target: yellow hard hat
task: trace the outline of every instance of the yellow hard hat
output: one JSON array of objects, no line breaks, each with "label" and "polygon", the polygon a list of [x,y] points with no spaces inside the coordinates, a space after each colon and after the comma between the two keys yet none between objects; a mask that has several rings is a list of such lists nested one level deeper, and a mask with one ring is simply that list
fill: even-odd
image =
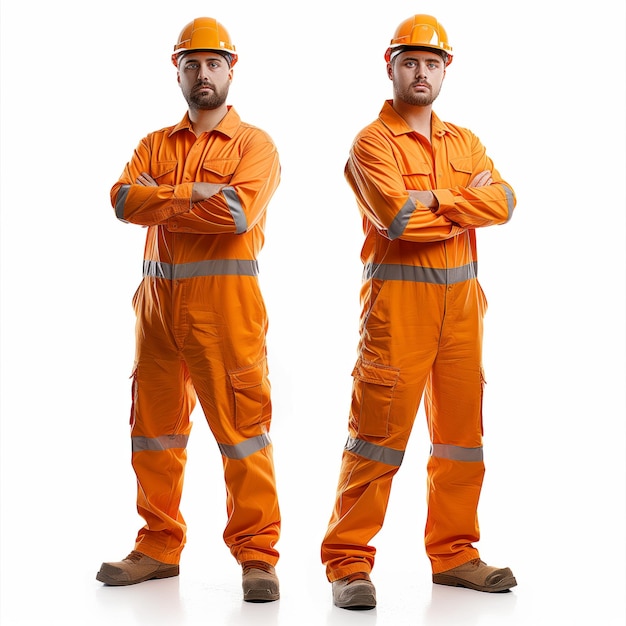
[{"label": "yellow hard hat", "polygon": [[449,44],[447,34],[442,25],[432,15],[418,14],[405,20],[398,26],[385,54],[385,59],[388,63],[394,55],[406,48],[428,48],[445,52],[446,66],[452,62],[452,48]]},{"label": "yellow hard hat", "polygon": [[180,34],[172,55],[172,61],[175,66],[178,66],[178,57],[183,53],[194,50],[197,51],[202,50],[228,53],[230,57],[230,67],[234,66],[238,58],[235,48],[226,29],[216,19],[207,17],[201,17],[195,19],[184,27]]}]

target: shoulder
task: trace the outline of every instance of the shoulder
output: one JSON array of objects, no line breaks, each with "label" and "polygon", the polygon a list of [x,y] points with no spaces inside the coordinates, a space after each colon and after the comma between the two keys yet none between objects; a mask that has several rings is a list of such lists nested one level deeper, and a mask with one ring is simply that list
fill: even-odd
[{"label": "shoulder", "polygon": [[272,138],[268,132],[255,125],[242,121],[239,127],[239,132],[253,140],[261,142],[274,143]]}]

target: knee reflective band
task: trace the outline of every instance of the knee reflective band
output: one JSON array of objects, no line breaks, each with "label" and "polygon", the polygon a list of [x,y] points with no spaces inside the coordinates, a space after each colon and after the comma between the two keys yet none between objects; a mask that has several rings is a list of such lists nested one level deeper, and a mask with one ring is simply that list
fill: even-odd
[{"label": "knee reflective band", "polygon": [[140,437],[132,437],[132,452],[137,452],[146,450],[157,451],[176,448],[186,448],[188,440],[188,435],[176,435],[165,435],[154,438]]},{"label": "knee reflective band", "polygon": [[431,456],[438,458],[443,458],[457,461],[472,462],[478,462],[483,461],[483,447],[469,448],[445,444],[431,444]]},{"label": "knee reflective band", "polygon": [[232,459],[242,459],[266,447],[272,443],[268,434],[263,434],[256,437],[246,440],[234,445],[218,444],[220,450],[223,456]]},{"label": "knee reflective band", "polygon": [[398,450],[378,445],[358,439],[349,437],[345,445],[345,449],[353,453],[370,460],[380,462],[385,464],[399,467],[402,462],[404,454],[404,450]]}]

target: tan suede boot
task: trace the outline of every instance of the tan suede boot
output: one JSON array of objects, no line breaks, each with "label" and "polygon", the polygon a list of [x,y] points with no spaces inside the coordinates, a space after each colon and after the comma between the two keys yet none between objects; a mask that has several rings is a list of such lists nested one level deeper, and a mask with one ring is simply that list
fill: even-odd
[{"label": "tan suede boot", "polygon": [[376,593],[375,588],[368,574],[363,572],[359,572],[333,582],[332,587],[334,604],[338,607],[353,610],[368,610],[373,609],[376,605]]},{"label": "tan suede boot", "polygon": [[438,574],[433,574],[432,579],[434,583],[443,585],[463,587],[479,591],[488,592],[499,592],[506,591],[517,585],[516,579],[509,568],[498,568],[486,565],[481,559],[477,558],[462,565],[443,572]]},{"label": "tan suede boot", "polygon": [[133,550],[126,558],[119,562],[108,562],[102,563],[100,570],[96,576],[97,580],[108,585],[117,586],[132,585],[152,579],[156,579],[172,577],[179,575],[179,565],[167,564],[153,559],[137,551]]},{"label": "tan suede boot", "polygon": [[243,597],[244,601],[258,603],[275,601],[280,598],[279,587],[279,582],[275,572],[275,568],[271,565],[262,561],[251,560],[242,563],[242,579]]}]

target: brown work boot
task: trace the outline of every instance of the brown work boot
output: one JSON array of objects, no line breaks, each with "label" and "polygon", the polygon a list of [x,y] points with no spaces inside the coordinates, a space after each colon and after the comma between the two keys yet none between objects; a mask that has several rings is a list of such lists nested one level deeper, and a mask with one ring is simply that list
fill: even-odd
[{"label": "brown work boot", "polygon": [[368,574],[363,572],[359,572],[340,579],[332,583],[333,600],[336,607],[354,610],[368,610],[373,609],[376,605],[376,593],[375,588]]},{"label": "brown work boot", "polygon": [[279,586],[279,582],[273,566],[263,561],[251,560],[242,563],[242,579],[243,597],[244,601],[258,603],[274,601],[280,599]]},{"label": "brown work boot", "polygon": [[477,558],[462,565],[443,572],[438,574],[433,574],[432,579],[434,583],[443,585],[464,587],[478,591],[489,592],[501,592],[506,591],[517,585],[516,579],[509,568],[498,568],[486,565],[481,559]]},{"label": "brown work boot", "polygon": [[155,560],[137,551],[133,550],[127,557],[120,562],[108,562],[102,563],[100,570],[96,576],[97,580],[108,585],[117,586],[131,585],[143,582],[152,579],[156,579],[172,577],[179,575],[179,565],[169,564]]}]

